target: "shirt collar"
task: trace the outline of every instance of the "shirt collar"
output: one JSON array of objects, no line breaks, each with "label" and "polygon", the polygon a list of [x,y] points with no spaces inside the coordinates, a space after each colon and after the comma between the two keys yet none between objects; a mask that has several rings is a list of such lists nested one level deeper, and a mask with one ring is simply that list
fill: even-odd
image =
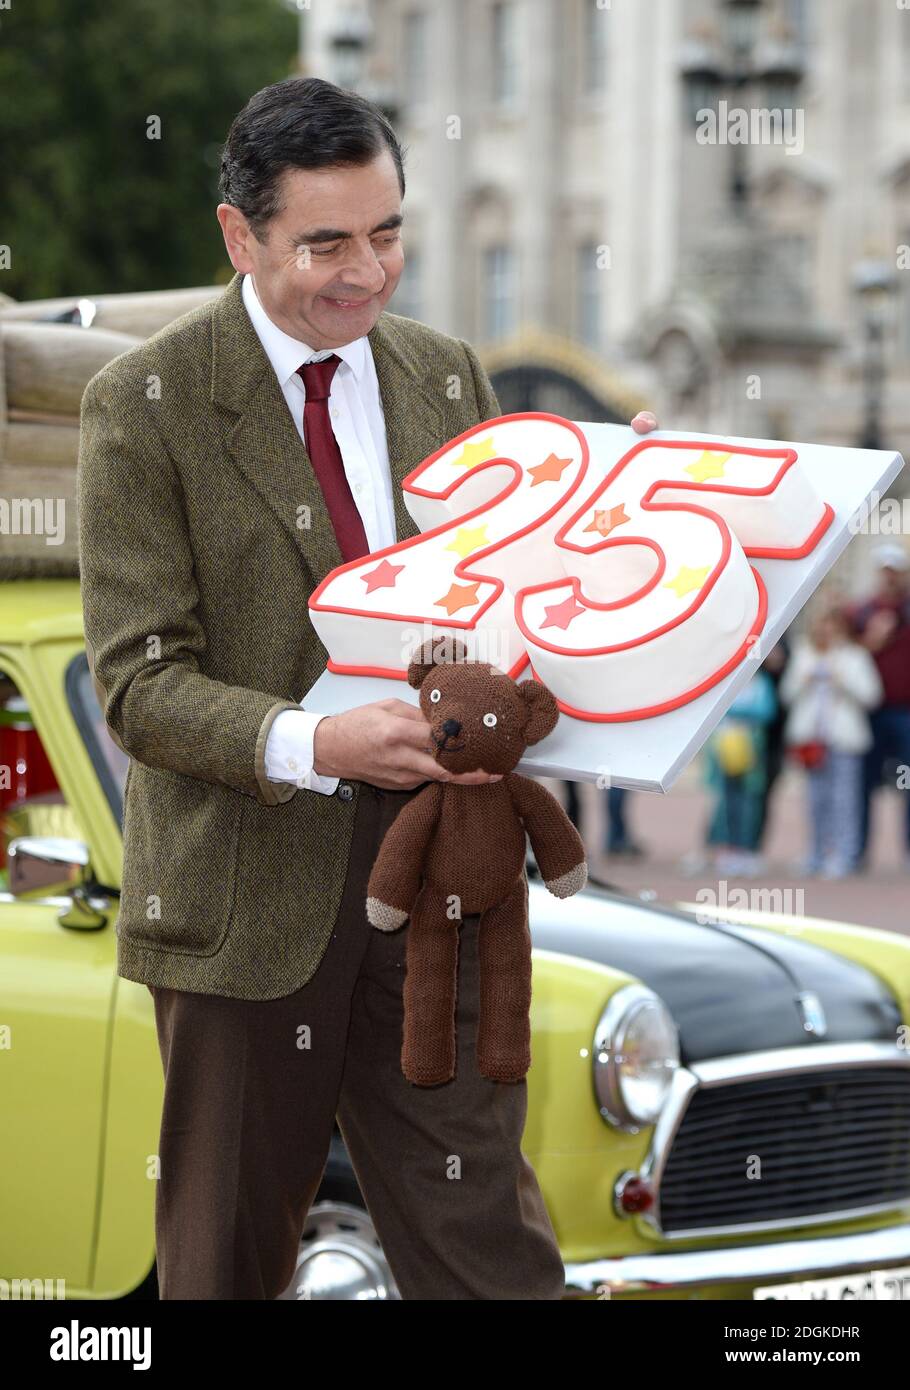
[{"label": "shirt collar", "polygon": [[[299,382],[298,369],[316,350],[305,342],[289,335],[273,322],[264,309],[257,294],[250,274],[244,274],[241,289],[243,301],[253,325],[282,388],[294,378]],[[362,337],[333,350],[342,361],[348,365],[357,381],[361,380],[365,367],[366,339]]]}]

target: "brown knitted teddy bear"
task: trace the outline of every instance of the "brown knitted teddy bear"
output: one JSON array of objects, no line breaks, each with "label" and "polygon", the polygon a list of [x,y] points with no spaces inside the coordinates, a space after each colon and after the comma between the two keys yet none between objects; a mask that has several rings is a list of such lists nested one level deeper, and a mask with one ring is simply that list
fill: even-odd
[{"label": "brown knitted teddy bear", "polygon": [[480,1012],[477,1036],[477,1063],[481,1074],[496,1081],[517,1082],[530,1068],[531,949],[525,873],[526,831],[548,890],[558,897],[568,897],[582,889],[588,877],[583,843],[559,802],[539,784],[512,771],[528,747],[552,732],[559,713],[553,693],[535,679],[517,683],[490,664],[469,660],[463,643],[441,636],[423,644],[408,667],[408,684],[420,690],[420,709],[431,727],[437,762],[455,774],[479,769],[504,775],[499,782],[475,785],[428,782],[404,807],[384,837],[368,883],[367,913],[370,923],[384,931],[396,930],[410,916],[404,992],[403,1075],[414,1084],[431,1085],[451,1080],[455,1071],[455,1009],[459,920],[465,915],[479,913]]}]

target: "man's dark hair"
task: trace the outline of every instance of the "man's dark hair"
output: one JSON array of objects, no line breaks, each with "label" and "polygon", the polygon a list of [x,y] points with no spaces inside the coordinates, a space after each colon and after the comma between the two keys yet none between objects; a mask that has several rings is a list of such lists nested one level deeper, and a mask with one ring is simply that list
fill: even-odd
[{"label": "man's dark hair", "polygon": [[312,169],[334,166],[363,166],[388,148],[394,160],[402,197],[405,189],[402,149],[386,116],[376,105],[361,96],[317,78],[291,77],[259,90],[233,120],[223,151],[220,178],[221,200],[243,212],[259,241],[269,221],[281,211],[280,182],[282,174],[290,168]]}]

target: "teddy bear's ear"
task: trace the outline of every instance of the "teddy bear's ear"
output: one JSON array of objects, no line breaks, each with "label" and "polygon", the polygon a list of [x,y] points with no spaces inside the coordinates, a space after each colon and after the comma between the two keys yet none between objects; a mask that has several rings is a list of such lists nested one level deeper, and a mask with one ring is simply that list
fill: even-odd
[{"label": "teddy bear's ear", "polygon": [[534,744],[546,737],[555,727],[558,720],[559,712],[555,697],[547,687],[534,678],[517,683],[517,689],[527,705],[528,717],[524,733],[527,744]]},{"label": "teddy bear's ear", "polygon": [[409,685],[415,688],[419,688],[428,674],[436,665],[451,662],[458,662],[466,660],[468,655],[466,646],[458,639],[446,634],[439,634],[426,641],[414,652],[408,667],[407,677]]}]

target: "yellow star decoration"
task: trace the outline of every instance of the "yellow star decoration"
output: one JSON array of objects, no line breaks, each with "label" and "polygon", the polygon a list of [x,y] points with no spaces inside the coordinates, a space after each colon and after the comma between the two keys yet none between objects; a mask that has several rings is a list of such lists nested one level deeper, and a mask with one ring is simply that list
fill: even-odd
[{"label": "yellow star decoration", "polygon": [[671,588],[675,591],[678,597],[682,598],[687,594],[702,587],[710,571],[711,566],[705,566],[697,569],[683,565],[674,579],[665,583],[663,587]]},{"label": "yellow star decoration", "polygon": [[732,455],[728,453],[713,452],[709,450],[704,450],[699,458],[691,464],[687,465],[684,471],[688,472],[696,482],[703,482],[711,479],[725,476],[725,465]]},{"label": "yellow star decoration", "polygon": [[460,454],[451,460],[452,466],[463,466],[469,469],[489,459],[497,457],[497,453],[492,436],[488,436],[485,440],[466,442]]},{"label": "yellow star decoration", "polygon": [[456,551],[463,558],[469,553],[488,542],[487,531],[487,522],[479,526],[471,528],[465,527],[459,527],[452,541],[444,549]]}]

